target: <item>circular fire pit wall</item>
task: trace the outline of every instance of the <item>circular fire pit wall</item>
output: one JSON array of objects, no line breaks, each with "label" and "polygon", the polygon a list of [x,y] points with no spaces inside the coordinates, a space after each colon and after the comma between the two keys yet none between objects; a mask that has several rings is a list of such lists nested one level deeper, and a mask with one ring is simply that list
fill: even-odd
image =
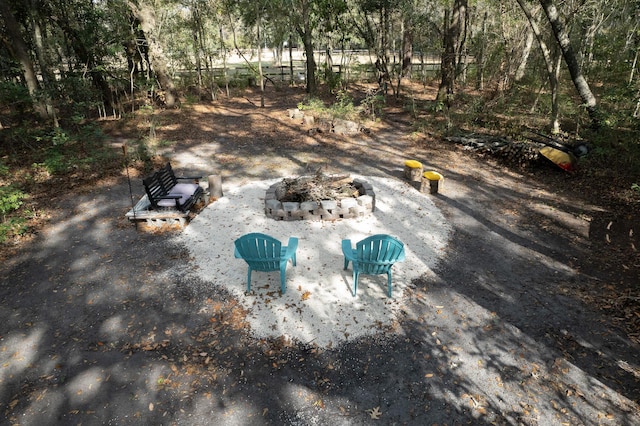
[{"label": "circular fire pit wall", "polygon": [[294,202],[280,201],[284,188],[284,182],[277,182],[267,189],[265,200],[265,216],[278,220],[331,220],[362,217],[371,213],[375,210],[375,194],[372,187],[368,182],[355,178],[351,184],[358,190],[359,196],[333,200]]}]

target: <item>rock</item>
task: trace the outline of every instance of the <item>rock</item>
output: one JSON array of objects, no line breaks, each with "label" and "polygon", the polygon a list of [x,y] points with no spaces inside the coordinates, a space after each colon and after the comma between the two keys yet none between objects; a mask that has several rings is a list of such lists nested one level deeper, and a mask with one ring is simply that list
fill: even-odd
[{"label": "rock", "polygon": [[343,134],[350,135],[358,133],[361,127],[356,123],[352,121],[340,119],[334,119],[333,124],[333,131],[338,134]]},{"label": "rock", "polygon": [[314,126],[315,122],[315,120],[313,116],[306,116],[306,114],[303,118],[303,121],[305,125],[310,126]]},{"label": "rock", "polygon": [[292,108],[294,109],[289,109],[287,110],[289,117],[289,118],[298,120],[299,119],[303,119],[304,117],[304,113],[297,108]]}]

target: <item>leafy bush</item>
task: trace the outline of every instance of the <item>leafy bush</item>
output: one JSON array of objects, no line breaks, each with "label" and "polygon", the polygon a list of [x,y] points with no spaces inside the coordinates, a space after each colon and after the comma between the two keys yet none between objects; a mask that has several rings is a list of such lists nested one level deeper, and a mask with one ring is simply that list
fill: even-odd
[{"label": "leafy bush", "polygon": [[32,106],[32,100],[26,87],[22,85],[20,85],[10,82],[0,82],[0,104],[2,104],[10,107],[12,118],[21,119],[26,112],[31,110]]},{"label": "leafy bush", "polygon": [[309,111],[317,117],[328,119],[341,118],[341,119],[356,120],[358,117],[358,110],[354,105],[352,97],[345,90],[340,90],[336,95],[336,101],[331,106],[327,107],[322,100],[315,98],[311,98],[306,101],[306,103],[299,103],[297,108],[303,111]]},{"label": "leafy bush", "polygon": [[346,119],[353,119],[357,115],[356,110],[354,106],[353,99],[345,90],[339,90],[336,95],[336,102],[332,105],[331,109],[334,117]]},{"label": "leafy bush", "polygon": [[324,82],[332,93],[341,86],[342,82],[342,78],[340,72],[335,72],[325,64],[322,68],[322,74]]},{"label": "leafy bush", "polygon": [[71,158],[65,156],[61,150],[55,149],[51,149],[46,152],[46,156],[43,162],[33,164],[34,169],[42,168],[46,171],[48,175],[58,175],[66,173],[70,168],[74,160]]},{"label": "leafy bush", "polygon": [[5,216],[13,211],[17,210],[23,203],[23,200],[26,196],[22,191],[10,185],[0,186],[0,213],[3,217],[4,221]]},{"label": "leafy bush", "polygon": [[313,115],[319,118],[331,119],[332,115],[330,109],[326,107],[324,103],[321,99],[315,98],[310,98],[298,104],[298,109],[301,111],[308,111]]},{"label": "leafy bush", "polygon": [[381,90],[372,89],[367,91],[365,98],[361,101],[360,108],[360,113],[365,117],[374,120],[378,117],[382,116],[383,108],[386,103],[386,98]]}]

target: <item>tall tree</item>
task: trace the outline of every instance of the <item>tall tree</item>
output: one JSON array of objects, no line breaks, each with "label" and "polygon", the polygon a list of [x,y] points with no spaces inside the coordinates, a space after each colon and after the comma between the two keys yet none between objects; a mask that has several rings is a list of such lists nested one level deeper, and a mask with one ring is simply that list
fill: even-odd
[{"label": "tall tree", "polygon": [[546,43],[537,21],[525,0],[516,0],[530,23],[531,32],[535,37],[538,42],[545,63],[551,91],[552,104],[551,121],[551,129],[552,133],[557,133],[560,131],[558,98],[559,98],[559,85],[558,74],[559,68],[553,59],[551,50]]},{"label": "tall tree", "polygon": [[316,43],[316,32],[321,31],[324,33],[331,31],[334,25],[333,20],[346,10],[346,5],[345,0],[283,0],[282,6],[282,10],[287,12],[290,20],[291,26],[298,35],[302,41],[304,48],[306,64],[306,91],[311,94],[317,93],[317,85],[316,76],[317,66],[314,55]]},{"label": "tall tree", "polygon": [[315,61],[314,50],[314,40],[313,33],[316,27],[315,6],[315,2],[311,0],[289,0],[289,4],[287,8],[289,10],[291,22],[294,29],[302,40],[306,59],[306,92],[314,95],[317,91],[316,74],[317,65]]},{"label": "tall tree", "polygon": [[103,101],[110,107],[115,108],[115,103],[111,91],[111,87],[105,75],[103,63],[103,54],[97,44],[98,39],[90,37],[97,34],[96,28],[91,27],[98,24],[95,11],[92,4],[85,9],[65,9],[61,7],[56,8],[52,3],[41,11],[52,20],[64,34],[77,60],[87,71],[95,87],[100,91]]},{"label": "tall tree", "polygon": [[40,89],[34,65],[30,55],[29,50],[25,42],[18,23],[7,1],[0,1],[0,15],[2,16],[7,34],[9,38],[6,42],[8,48],[22,68],[23,75],[30,95],[34,101],[35,109],[42,118],[47,118],[47,111],[45,105],[37,101],[37,91]]},{"label": "tall tree", "polygon": [[441,68],[441,80],[437,97],[442,101],[449,101],[454,92],[457,64],[456,60],[461,47],[461,35],[466,32],[466,25],[468,21],[466,17],[468,5],[467,0],[454,0],[453,8],[450,13],[447,8],[445,15],[445,26],[442,55]]},{"label": "tall tree", "polygon": [[162,89],[165,93],[165,103],[168,107],[172,107],[176,104],[177,98],[177,91],[168,70],[166,57],[159,37],[154,6],[144,1],[139,1],[139,5],[131,1],[127,0],[126,3],[135,17],[139,22],[148,44],[149,58],[150,63]]},{"label": "tall tree", "polygon": [[413,0],[403,1],[400,8],[401,16],[401,50],[400,54],[401,58],[400,69],[397,76],[397,85],[395,93],[396,97],[400,96],[401,82],[403,77],[411,77],[411,73],[413,57],[414,29],[414,22],[415,6]]},{"label": "tall tree", "polygon": [[584,76],[572,46],[571,41],[567,32],[564,20],[551,0],[540,0],[540,3],[547,17],[552,29],[554,35],[559,45],[573,82],[581,98],[592,121],[592,127],[597,128],[601,126],[600,119],[597,107],[597,101],[591,90],[589,85]]}]

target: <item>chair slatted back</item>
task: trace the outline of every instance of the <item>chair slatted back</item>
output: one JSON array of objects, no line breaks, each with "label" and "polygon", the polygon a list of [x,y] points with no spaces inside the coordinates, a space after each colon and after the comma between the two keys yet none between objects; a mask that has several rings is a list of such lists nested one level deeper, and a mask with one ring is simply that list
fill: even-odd
[{"label": "chair slatted back", "polygon": [[402,256],[404,252],[403,243],[392,237],[384,235],[376,235],[367,238],[359,242],[356,246],[359,271],[366,274],[380,274],[387,273],[395,262]]},{"label": "chair slatted back", "polygon": [[250,265],[253,270],[269,272],[270,271],[276,271],[280,270],[280,263],[282,259],[282,247],[281,242],[274,238],[264,234],[258,233],[251,233],[243,236],[235,241],[235,246],[237,251],[246,262]]}]

